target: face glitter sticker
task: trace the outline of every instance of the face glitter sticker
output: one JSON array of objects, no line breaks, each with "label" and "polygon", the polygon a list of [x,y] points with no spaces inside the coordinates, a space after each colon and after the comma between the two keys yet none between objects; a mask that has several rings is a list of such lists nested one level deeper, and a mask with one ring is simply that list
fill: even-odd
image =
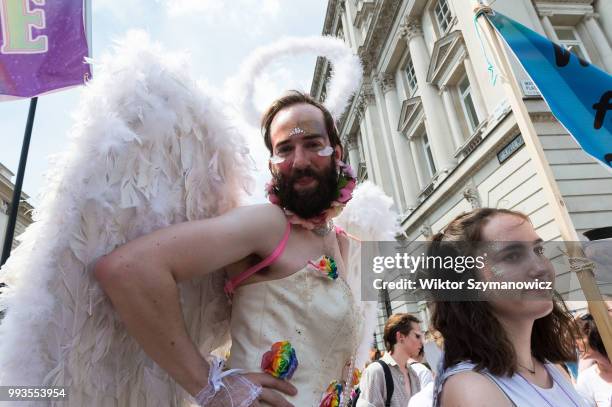
[{"label": "face glitter sticker", "polygon": [[[277,154],[274,154],[274,155],[270,157],[270,163],[276,165],[284,163],[285,161],[291,157],[291,155],[290,154],[285,156],[284,157]],[[321,157],[327,157],[331,156],[334,152],[334,148],[330,146],[326,146],[317,151],[316,152],[317,155]]]},{"label": "face glitter sticker", "polygon": [[306,134],[305,130],[299,127],[294,127],[294,128],[290,130],[289,135],[291,137],[293,136]]}]

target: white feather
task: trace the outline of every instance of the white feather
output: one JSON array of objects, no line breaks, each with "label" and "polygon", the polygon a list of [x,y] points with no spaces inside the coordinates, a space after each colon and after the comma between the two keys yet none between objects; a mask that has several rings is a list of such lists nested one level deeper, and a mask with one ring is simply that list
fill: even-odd
[{"label": "white feather", "polygon": [[[392,210],[393,199],[388,196],[377,186],[371,182],[367,181],[358,185],[353,193],[353,197],[336,220],[337,224],[345,230],[348,234],[356,237],[362,241],[394,241],[400,229],[397,220],[397,213]],[[358,301],[358,311],[361,318],[361,334],[358,340],[358,346],[356,354],[355,367],[363,368],[368,358],[377,322],[377,301],[365,301],[361,296],[361,289],[362,277],[360,244],[351,244],[348,277],[348,283]]]},{"label": "white feather", "polygon": [[393,199],[385,194],[381,188],[371,182],[367,181],[359,184],[353,193],[353,197],[348,203],[342,212],[336,219],[336,223],[342,227],[350,234],[357,236],[364,241],[394,241],[396,236],[400,232],[400,228],[397,222],[397,213],[392,209],[393,203]]},{"label": "white feather", "polygon": [[305,38],[287,38],[270,45],[258,48],[250,54],[242,65],[237,81],[237,91],[234,96],[238,103],[238,108],[247,122],[253,126],[258,127],[262,112],[258,111],[254,104],[255,84],[257,80],[267,67],[281,56],[293,56],[299,54],[311,54],[327,58],[333,66],[332,78],[328,86],[327,98],[324,103],[335,119],[339,119],[346,108],[350,98],[359,87],[362,75],[362,67],[359,59],[343,41],[334,37],[307,37]]},{"label": "white feather", "polygon": [[[222,109],[188,77],[185,55],[170,53],[151,43],[144,32],[132,32],[116,46],[114,54],[102,58],[96,77],[85,88],[67,152],[54,159],[55,165],[49,174],[46,192],[35,216],[37,221],[28,228],[0,275],[6,285],[0,298],[0,306],[7,311],[0,328],[0,385],[72,385],[69,406],[120,404],[133,406],[178,405],[188,400],[185,393],[145,355],[138,345],[126,332],[105,296],[90,274],[98,257],[133,238],[169,224],[220,215],[239,204],[250,181],[250,160],[245,140],[232,128]],[[229,309],[222,289],[223,277],[217,273],[180,286],[187,325],[191,336],[207,352],[224,345],[228,338]]]}]

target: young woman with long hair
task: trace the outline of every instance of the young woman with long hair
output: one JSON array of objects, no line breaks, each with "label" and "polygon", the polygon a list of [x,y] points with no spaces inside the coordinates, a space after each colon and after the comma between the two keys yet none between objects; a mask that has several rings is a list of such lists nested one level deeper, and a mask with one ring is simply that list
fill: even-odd
[{"label": "young woman with long hair", "polygon": [[[442,371],[437,377],[434,398],[434,407],[485,406],[508,407],[512,406],[581,407],[588,405],[573,388],[570,379],[558,364],[575,359],[574,341],[576,333],[575,325],[562,300],[556,297],[534,291],[509,298],[490,296],[462,301],[435,300],[431,325],[444,336],[444,351]],[[441,244],[445,242],[461,242],[469,253],[457,254],[476,256],[478,248],[484,244],[495,249],[489,252],[483,267],[467,269],[459,278],[463,280],[470,278],[486,281],[496,280],[500,275],[511,280],[531,281],[554,280],[555,272],[551,263],[544,254],[542,243],[528,217],[521,213],[503,209],[479,208],[455,218],[443,231],[435,235],[428,255],[440,255]]]}]

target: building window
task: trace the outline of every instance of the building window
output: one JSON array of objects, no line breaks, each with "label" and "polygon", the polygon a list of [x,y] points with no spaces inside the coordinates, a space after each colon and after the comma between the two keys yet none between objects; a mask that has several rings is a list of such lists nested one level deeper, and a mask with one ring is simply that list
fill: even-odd
[{"label": "building window", "polygon": [[426,164],[426,168],[429,173],[429,176],[432,177],[436,173],[436,169],[434,160],[427,134],[423,132],[422,141],[423,148]]},{"label": "building window", "polygon": [[439,0],[435,6],[434,10],[437,22],[440,29],[442,35],[446,33],[450,25],[452,18],[449,6],[447,0]]},{"label": "building window", "polygon": [[576,55],[586,61],[590,62],[589,58],[584,45],[578,33],[574,27],[561,26],[554,27],[559,43]]},{"label": "building window", "polygon": [[407,62],[405,70],[407,76],[408,82],[409,92],[410,96],[414,94],[418,87],[415,71],[411,57],[409,55]]},{"label": "building window", "polygon": [[472,96],[472,92],[470,84],[467,75],[464,75],[460,81],[458,85],[458,89],[460,101],[462,108],[470,134],[472,134],[478,126],[479,122]]},{"label": "building window", "polygon": [[392,314],[392,307],[388,290],[384,289],[380,291],[382,291],[383,303],[384,310],[386,319],[388,319]]}]

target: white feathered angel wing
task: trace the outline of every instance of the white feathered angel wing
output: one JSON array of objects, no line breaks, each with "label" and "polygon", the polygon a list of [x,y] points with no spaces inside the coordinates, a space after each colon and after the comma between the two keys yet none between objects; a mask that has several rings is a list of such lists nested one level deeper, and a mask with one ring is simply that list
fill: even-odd
[{"label": "white feathered angel wing", "polygon": [[[144,33],[132,32],[118,46],[114,55],[103,58],[95,79],[84,90],[69,150],[58,158],[50,175],[45,197],[38,210],[36,222],[22,235],[21,244],[13,253],[0,275],[5,284],[0,300],[6,315],[0,327],[0,385],[58,385],[71,386],[68,406],[166,406],[183,404],[186,394],[144,354],[140,347],[126,332],[91,273],[95,260],[118,245],[155,229],[179,222],[215,216],[237,206],[250,181],[251,162],[244,140],[229,124],[221,108],[190,79],[182,56],[170,54],[151,44]],[[223,278],[218,272],[201,280],[181,285],[181,298],[190,335],[203,351],[208,352],[224,344],[228,337],[229,308],[222,290]]]},{"label": "white feathered angel wing", "polygon": [[[397,220],[397,213],[392,209],[393,199],[385,195],[381,188],[367,181],[358,185],[353,194],[353,198],[346,206],[336,221],[349,235],[354,236],[361,241],[394,241],[400,229]],[[349,254],[349,267],[347,279],[355,296],[358,300],[361,325],[359,344],[356,355],[355,366],[360,369],[364,367],[367,360],[372,343],[377,321],[377,301],[366,301],[361,297],[362,276],[367,270],[361,270],[361,245],[351,239]]]}]

